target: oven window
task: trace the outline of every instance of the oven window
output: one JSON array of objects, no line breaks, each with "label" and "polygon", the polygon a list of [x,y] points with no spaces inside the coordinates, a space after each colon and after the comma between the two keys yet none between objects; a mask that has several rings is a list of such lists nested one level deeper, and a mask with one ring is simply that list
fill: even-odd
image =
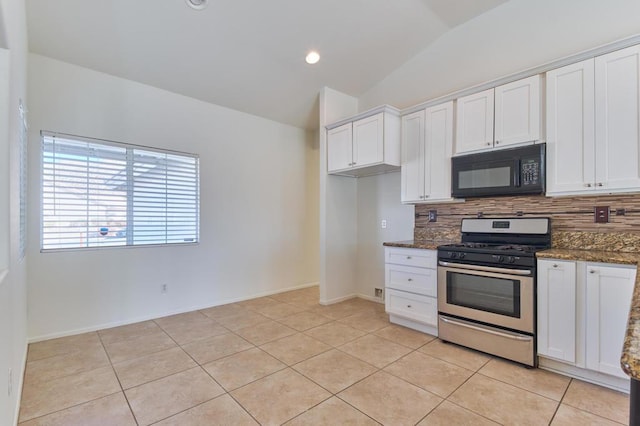
[{"label": "oven window", "polygon": [[459,189],[489,188],[500,187],[509,187],[511,184],[511,167],[507,166],[499,167],[474,170],[458,171],[458,185]]},{"label": "oven window", "polygon": [[516,280],[490,277],[452,272],[447,272],[447,303],[450,304],[512,317],[520,318],[521,314],[520,307],[520,281]]}]

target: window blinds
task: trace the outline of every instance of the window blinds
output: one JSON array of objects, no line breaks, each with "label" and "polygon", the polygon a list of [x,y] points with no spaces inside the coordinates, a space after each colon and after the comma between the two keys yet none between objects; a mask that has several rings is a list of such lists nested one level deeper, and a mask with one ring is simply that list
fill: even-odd
[{"label": "window blinds", "polygon": [[196,155],[179,153],[85,138],[42,132],[42,250],[92,247],[195,243],[199,238],[199,160]]}]

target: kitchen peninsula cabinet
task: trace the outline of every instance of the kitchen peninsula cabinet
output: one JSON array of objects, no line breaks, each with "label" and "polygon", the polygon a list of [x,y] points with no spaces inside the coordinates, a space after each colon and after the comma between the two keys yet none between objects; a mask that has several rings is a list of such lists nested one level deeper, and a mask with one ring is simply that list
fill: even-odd
[{"label": "kitchen peninsula cabinet", "polygon": [[398,109],[387,106],[383,106],[362,114],[356,118],[327,126],[327,170],[329,174],[333,174],[356,177],[370,175],[397,170],[400,165],[400,121]]},{"label": "kitchen peninsula cabinet", "polygon": [[547,72],[547,195],[566,195],[629,192],[640,190],[640,107],[640,45],[627,48]]},{"label": "kitchen peninsula cabinet", "polygon": [[619,366],[636,274],[636,266],[608,264],[550,259],[538,259],[538,353],[540,357],[540,365],[594,382],[624,389],[623,383],[627,383],[627,376]]},{"label": "kitchen peninsula cabinet", "polygon": [[402,117],[402,152],[401,175],[401,202],[410,204],[451,200],[451,162],[453,135],[453,101],[430,107]]},{"label": "kitchen peninsula cabinet", "polygon": [[385,310],[390,316],[391,322],[437,336],[437,255],[436,250],[431,250],[393,247],[385,247]]},{"label": "kitchen peninsula cabinet", "polygon": [[456,135],[455,150],[456,154],[501,147],[540,139],[540,75],[536,75],[509,83],[488,90],[456,99]]}]

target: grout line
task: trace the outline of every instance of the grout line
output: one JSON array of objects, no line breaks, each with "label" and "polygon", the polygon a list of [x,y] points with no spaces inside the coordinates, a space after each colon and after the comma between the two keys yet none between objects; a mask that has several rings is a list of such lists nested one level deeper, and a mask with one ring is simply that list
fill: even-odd
[{"label": "grout line", "polygon": [[120,387],[123,396],[137,426],[139,422],[131,406],[131,404],[128,398],[113,364],[113,363],[100,334],[96,332],[97,336],[106,355],[114,375]]}]

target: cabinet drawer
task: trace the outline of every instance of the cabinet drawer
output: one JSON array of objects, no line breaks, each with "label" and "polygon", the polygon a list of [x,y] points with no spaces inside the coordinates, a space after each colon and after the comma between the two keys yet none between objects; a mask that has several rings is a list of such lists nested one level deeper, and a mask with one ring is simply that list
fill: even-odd
[{"label": "cabinet drawer", "polygon": [[436,250],[415,249],[388,247],[385,251],[385,263],[410,266],[430,268],[436,269],[437,265],[437,254]]},{"label": "cabinet drawer", "polygon": [[400,316],[433,326],[437,326],[437,302],[436,298],[389,289],[388,288],[386,296],[386,309],[387,313]]},{"label": "cabinet drawer", "polygon": [[428,268],[420,268],[408,266],[391,264],[385,264],[385,287],[393,289],[402,290],[434,297],[437,295],[436,291],[437,277],[436,270]]}]

